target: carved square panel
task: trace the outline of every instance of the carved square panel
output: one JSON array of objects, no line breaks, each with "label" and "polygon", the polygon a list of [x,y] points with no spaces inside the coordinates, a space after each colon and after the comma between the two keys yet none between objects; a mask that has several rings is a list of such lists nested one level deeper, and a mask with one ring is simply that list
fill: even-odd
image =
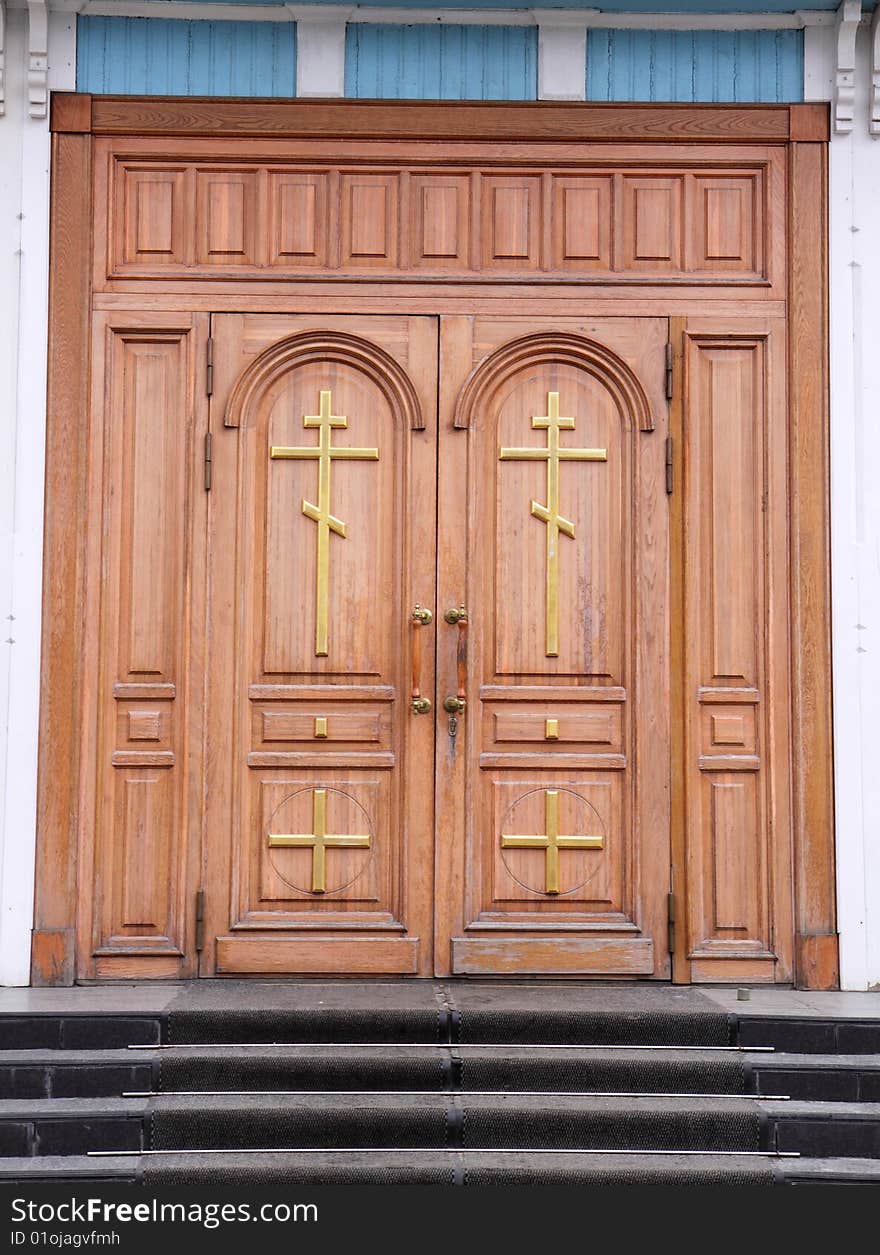
[{"label": "carved square panel", "polygon": [[[390,802],[388,781],[349,772],[310,772],[310,779],[279,778],[254,780],[253,804],[257,812],[253,829],[257,846],[259,901],[252,903],[252,909],[259,909],[259,903],[286,901],[311,910],[326,909],[325,904],[345,902],[376,902],[390,871]],[[327,837],[323,855],[316,851],[314,838],[321,826]],[[283,844],[284,840],[301,838],[312,844]],[[323,876],[323,892],[315,891],[318,877]],[[352,844],[343,845],[340,838],[351,838]]]},{"label": "carved square panel", "polygon": [[540,262],[541,180],[536,176],[484,176],[482,180],[482,253],[483,265],[491,269],[538,269]]},{"label": "carved square panel", "polygon": [[[564,910],[567,904],[591,904],[594,911],[620,910],[622,865],[622,782],[606,774],[583,772],[559,781],[546,777],[524,780],[501,779],[492,781],[491,828],[485,835],[491,846],[486,852],[492,872],[491,909],[523,909],[523,904],[540,904]],[[548,817],[557,819],[559,837],[579,839],[583,846],[566,845],[558,851],[558,893],[547,893],[552,874],[546,846]],[[531,840],[534,846],[505,844],[504,837]],[[554,794],[552,813],[548,816],[548,795]]]},{"label": "carved square panel", "polygon": [[598,177],[573,175],[555,177],[553,181],[553,267],[559,269],[582,271],[611,270],[612,227],[612,181],[610,176]]},{"label": "carved square panel", "polygon": [[702,707],[701,714],[703,731],[702,742],[702,754],[718,756],[741,755],[755,755],[757,751],[757,707],[752,704],[738,706],[716,705]]},{"label": "carved square panel", "polygon": [[214,266],[256,266],[257,177],[255,172],[218,170],[214,171],[199,171],[197,175],[198,230],[197,237],[197,260],[202,264]]},{"label": "carved square panel", "polygon": [[427,269],[463,269],[469,266],[469,200],[470,180],[465,176],[415,174],[410,179],[410,219],[411,261],[414,266]]},{"label": "carved square panel", "polygon": [[115,250],[117,259],[122,265],[152,268],[186,264],[186,239],[188,230],[184,190],[185,171],[181,169],[142,169],[122,166],[121,179],[117,186],[121,202]]},{"label": "carved square panel", "polygon": [[621,262],[623,270],[648,271],[665,273],[681,269],[683,253],[682,244],[682,215],[683,181],[682,177],[625,176],[623,180],[623,254]]},{"label": "carved square panel", "polygon": [[397,265],[399,224],[399,179],[397,175],[363,174],[343,174],[341,182],[342,205],[341,210],[342,252],[341,262],[343,266],[391,268]]},{"label": "carved square panel", "polygon": [[128,715],[128,740],[155,741],[160,740],[161,714],[160,710],[129,710]]},{"label": "carved square panel", "polygon": [[692,269],[712,272],[759,273],[763,267],[763,236],[765,227],[759,177],[708,177],[694,176],[692,183],[691,229],[689,235],[693,242]]},{"label": "carved square panel", "polygon": [[322,266],[327,263],[328,208],[327,175],[320,173],[271,170],[268,176],[268,220],[269,265],[292,268]]},{"label": "carved square panel", "polygon": [[141,750],[148,752],[171,749],[172,714],[174,710],[173,703],[160,702],[156,705],[146,705],[141,702],[116,701],[116,743],[115,750],[119,752]]}]

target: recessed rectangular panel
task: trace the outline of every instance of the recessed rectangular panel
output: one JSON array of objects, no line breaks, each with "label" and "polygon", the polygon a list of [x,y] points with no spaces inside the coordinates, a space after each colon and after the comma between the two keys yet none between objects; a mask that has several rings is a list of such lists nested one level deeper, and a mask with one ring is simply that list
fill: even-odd
[{"label": "recessed rectangular panel", "polygon": [[553,264],[555,268],[580,271],[611,270],[612,212],[612,181],[610,176],[596,177],[578,176],[556,176],[553,181]]},{"label": "recessed rectangular panel", "polygon": [[380,738],[380,715],[369,712],[335,712],[331,714],[319,714],[315,711],[261,710],[261,739],[263,743],[278,742],[312,742],[317,739],[331,741],[379,742]]},{"label": "recessed rectangular panel", "polygon": [[707,346],[702,357],[702,370],[696,382],[704,401],[701,411],[705,445],[700,481],[706,518],[711,519],[713,544],[703,555],[711,623],[711,654],[706,660],[705,683],[721,678],[756,685],[760,626],[764,622],[761,580],[763,472],[759,455],[763,424],[763,405],[760,344],[726,346]]},{"label": "recessed rectangular panel", "polygon": [[[483,525],[493,527],[495,615],[494,632],[496,675],[593,676],[612,682],[620,681],[625,643],[627,545],[634,519],[628,505],[633,484],[628,470],[633,432],[622,427],[617,402],[600,379],[569,364],[533,367],[509,378],[490,411],[497,435],[490,462],[481,473],[495,483],[494,509]],[[551,437],[549,408],[558,410],[559,431]],[[559,452],[551,460],[548,441],[552,439]]]},{"label": "recessed rectangular panel", "polygon": [[466,268],[469,264],[469,227],[470,181],[466,176],[442,175],[412,175],[410,183],[411,252],[413,265],[425,269]]},{"label": "recessed rectangular panel", "polygon": [[694,250],[693,268],[701,271],[757,274],[761,271],[765,225],[764,207],[760,192],[762,184],[758,176],[742,177],[719,176],[715,177],[695,177],[693,181],[693,220],[690,226]]},{"label": "recessed rectangular panel", "polygon": [[654,943],[650,938],[612,938],[601,936],[586,936],[582,934],[547,937],[534,936],[529,938],[464,936],[452,938],[452,969],[454,974],[478,976],[507,975],[514,977],[525,975],[652,975],[655,967]]},{"label": "recessed rectangular panel", "polygon": [[342,266],[393,268],[397,263],[398,251],[399,181],[396,175],[345,174],[341,177]]},{"label": "recessed rectangular panel", "polygon": [[119,569],[116,575],[121,596],[119,621],[120,653],[119,680],[137,676],[155,681],[174,681],[173,669],[179,632],[185,573],[184,521],[187,444],[185,385],[179,339],[160,336],[124,339],[119,365],[123,410],[119,417],[122,440],[121,462],[116,465],[115,483],[120,489]]},{"label": "recessed rectangular panel", "polygon": [[618,709],[585,713],[563,709],[551,716],[535,712],[499,712],[494,715],[494,739],[500,743],[544,743],[549,740],[610,746],[620,743],[620,713]]},{"label": "recessed rectangular panel", "polygon": [[627,270],[654,271],[660,274],[682,269],[682,178],[623,176],[624,201],[622,269]]},{"label": "recessed rectangular panel", "polygon": [[224,266],[256,265],[256,172],[200,171],[197,176],[199,216],[198,227],[198,260],[205,265]]},{"label": "recessed rectangular panel", "polygon": [[185,172],[181,169],[143,169],[121,166],[117,174],[117,196],[122,199],[116,259],[124,265],[151,268],[185,264],[187,226],[184,187]]},{"label": "recessed rectangular panel", "polygon": [[138,773],[123,768],[123,779],[117,783],[118,808],[116,841],[121,852],[122,909],[120,923],[123,928],[132,928],[140,932],[166,932],[168,927],[167,860],[174,824],[174,782],[171,773],[162,770]]},{"label": "recessed rectangular panel", "polygon": [[[251,534],[255,546],[250,587],[260,627],[262,677],[327,673],[378,678],[389,667],[389,633],[377,630],[377,611],[393,602],[394,591],[404,574],[397,520],[405,489],[399,470],[408,432],[395,418],[386,391],[355,363],[325,363],[310,356],[282,377],[266,397],[261,430],[265,439],[253,464],[251,484],[260,504],[253,506],[265,523]],[[320,423],[324,423],[327,452],[321,455]]]},{"label": "recessed rectangular panel", "polygon": [[327,175],[320,173],[271,170],[269,174],[269,216],[268,229],[270,265],[293,267],[325,265],[327,258],[328,207],[327,194]]},{"label": "recessed rectangular panel", "polygon": [[483,266],[492,269],[536,269],[539,265],[541,206],[541,179],[527,176],[484,176],[481,181],[482,211],[482,246]]},{"label": "recessed rectangular panel", "polygon": [[389,936],[361,937],[356,945],[346,938],[317,936],[313,937],[278,934],[272,937],[248,938],[240,934],[219,938],[217,944],[217,970],[222,973],[269,974],[337,975],[341,973],[373,975],[377,973],[412,975],[418,972],[419,938]]},{"label": "recessed rectangular panel", "polygon": [[756,775],[748,774],[735,777],[719,776],[707,781],[710,815],[712,893],[714,906],[714,936],[733,933],[741,937],[754,938],[761,935],[762,895],[763,872]]}]

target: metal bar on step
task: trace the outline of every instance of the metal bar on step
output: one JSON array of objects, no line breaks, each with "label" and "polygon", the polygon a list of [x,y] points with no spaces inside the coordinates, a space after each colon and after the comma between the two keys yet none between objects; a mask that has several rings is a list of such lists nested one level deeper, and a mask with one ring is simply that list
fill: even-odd
[{"label": "metal bar on step", "polygon": [[577,1148],[542,1148],[533,1147],[511,1147],[456,1148],[438,1147],[301,1147],[164,1149],[103,1151],[87,1151],[88,1157],[142,1157],[164,1155],[200,1155],[331,1154],[404,1154],[408,1156],[414,1153],[469,1154],[497,1155],[501,1154],[550,1155],[628,1155],[641,1157],[654,1156],[695,1157],[699,1156],[757,1158],[800,1158],[800,1152],[771,1151],[681,1150]]},{"label": "metal bar on step", "polygon": [[652,1050],[751,1053],[774,1053],[774,1046],[757,1046],[654,1044],[643,1045],[580,1043],[506,1043],[496,1042],[482,1043],[392,1042],[298,1042],[269,1041],[265,1042],[193,1043],[143,1045],[128,1044],[127,1050],[158,1051],[162,1050],[259,1049],[284,1047],[291,1049],[390,1049],[405,1048],[457,1050],[469,1049],[522,1050],[587,1050],[610,1051],[615,1050],[648,1051]]},{"label": "metal bar on step", "polygon": [[555,1097],[578,1098],[705,1099],[721,1100],[782,1101],[790,1100],[790,1095],[780,1095],[741,1093],[720,1093],[644,1091],[619,1092],[613,1091],[546,1090],[530,1091],[507,1090],[497,1091],[475,1090],[314,1090],[254,1090],[126,1091],[122,1093],[122,1098],[215,1097],[255,1097],[300,1096],[325,1097],[334,1095],[352,1097],[448,1097],[451,1093],[457,1098],[486,1097]]}]

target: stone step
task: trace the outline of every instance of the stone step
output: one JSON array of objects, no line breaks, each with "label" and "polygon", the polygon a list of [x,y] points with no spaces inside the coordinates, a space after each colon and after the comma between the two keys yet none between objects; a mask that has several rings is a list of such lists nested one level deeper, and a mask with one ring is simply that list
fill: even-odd
[{"label": "stone step", "polygon": [[880,1054],[880,1018],[782,1016],[693,1012],[567,1010],[559,1006],[543,1006],[533,1011],[525,1008],[464,1006],[460,1009],[391,1008],[379,1009],[309,1006],[289,1011],[267,1011],[256,1008],[153,1013],[35,1012],[0,1015],[0,1061],[6,1051],[39,1049],[70,1050],[123,1048],[129,1045],[153,1045],[173,1043],[312,1042],[434,1043],[449,1042],[500,1044],[618,1044],[769,1047],[781,1052],[804,1054]]},{"label": "stone step", "polygon": [[158,1045],[162,1041],[163,1019],[162,1015],[98,1014],[69,1012],[61,1016],[49,1013],[9,1014],[0,1015],[0,1066],[8,1051],[35,1050],[102,1050],[124,1048],[130,1045]]},{"label": "stone step", "polygon": [[133,1045],[319,1043],[427,1044],[454,1043],[509,1045],[578,1044],[612,1045],[723,1046],[732,1044],[735,1018],[719,1011],[646,1011],[568,1010],[563,1005],[531,1009],[517,1006],[448,1008],[309,1006],[294,1010],[273,1008],[269,1007],[200,1009],[150,1015],[69,1013],[62,1015],[39,1013],[0,1016],[0,1051],[28,1049],[112,1049]]},{"label": "stone step", "polygon": [[137,1151],[145,1149],[237,1149],[363,1147],[438,1147],[550,1149],[775,1150],[816,1157],[880,1158],[880,1103],[777,1102],[750,1098],[676,1098],[664,1095],[629,1098],[575,1094],[382,1094],[361,1096],[333,1093],[296,1095],[163,1096],[146,1099],[45,1099],[0,1101],[0,1154],[10,1157],[83,1154],[89,1151]]},{"label": "stone step", "polygon": [[772,1054],[749,1055],[756,1092],[760,1094],[784,1094],[793,1099],[828,1102],[880,1103],[880,1054],[821,1054],[776,1052]]},{"label": "stone step", "polygon": [[396,1152],[357,1151],[346,1154],[330,1151],[309,1155],[284,1154],[261,1156],[225,1153],[211,1155],[179,1154],[163,1156],[53,1156],[0,1159],[0,1183],[30,1185],[45,1183],[159,1183],[256,1186],[296,1180],[297,1184],[370,1183],[397,1184],[424,1182],[458,1185],[520,1183],[541,1184],[618,1184],[641,1179],[681,1184],[743,1183],[762,1178],[775,1185],[830,1184],[880,1184],[880,1159],[705,1155],[563,1154],[476,1152],[429,1150],[418,1153],[411,1150]]},{"label": "stone step", "polygon": [[749,1047],[773,1047],[775,1051],[800,1054],[880,1054],[880,1018],[808,1017],[739,1014],[736,1018],[734,1037],[737,1044]]},{"label": "stone step", "polygon": [[465,1092],[480,1089],[639,1092],[752,1093],[818,1101],[880,1102],[880,1055],[754,1054],[720,1051],[566,1049],[513,1051],[500,1047],[472,1049],[443,1046],[346,1047],[266,1046],[220,1050],[57,1050],[5,1051],[0,1058],[0,1098],[118,1097],[126,1093],[232,1090],[412,1090]]},{"label": "stone step", "polygon": [[752,1056],[729,1050],[539,1048],[521,1050],[499,1047],[472,1048],[461,1046],[282,1046],[102,1051],[8,1051],[0,1058],[0,1098],[120,1096],[127,1092],[350,1090],[464,1091],[499,1090],[726,1093],[756,1092]]},{"label": "stone step", "polygon": [[148,1090],[153,1087],[154,1061],[158,1059],[158,1052],[136,1052],[126,1048],[118,1050],[8,1050],[0,1053],[0,1099],[16,1098],[23,1099],[91,1097],[121,1097],[125,1092]]}]

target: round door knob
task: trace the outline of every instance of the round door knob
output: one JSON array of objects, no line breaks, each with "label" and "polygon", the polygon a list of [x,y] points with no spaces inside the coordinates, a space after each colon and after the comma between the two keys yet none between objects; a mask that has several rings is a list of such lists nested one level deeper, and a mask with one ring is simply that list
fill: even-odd
[{"label": "round door knob", "polygon": [[467,702],[463,699],[450,695],[445,698],[444,703],[444,709],[448,712],[452,714],[460,713],[464,711]]}]

